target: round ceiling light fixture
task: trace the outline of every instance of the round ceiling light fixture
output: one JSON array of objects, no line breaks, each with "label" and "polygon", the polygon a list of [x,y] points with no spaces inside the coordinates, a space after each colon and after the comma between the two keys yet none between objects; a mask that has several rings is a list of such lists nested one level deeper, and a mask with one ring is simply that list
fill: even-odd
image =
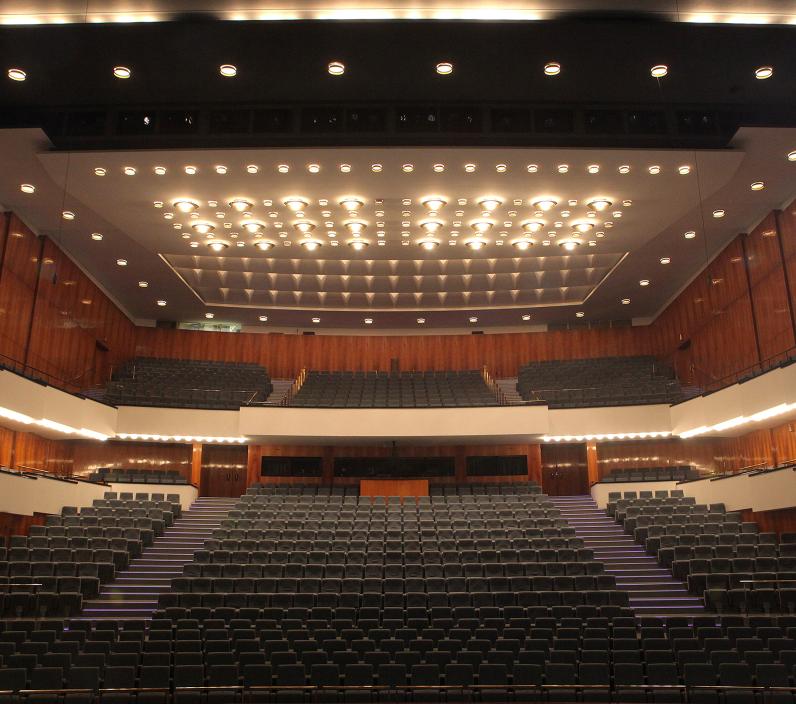
[{"label": "round ceiling light fixture", "polygon": [[167,301],[165,300],[159,300],[158,299],[157,304],[160,307],[164,307],[167,305]]},{"label": "round ceiling light fixture", "polygon": [[658,64],[651,67],[650,73],[653,78],[660,78],[664,77],[668,75],[668,66],[664,64]]},{"label": "round ceiling light fixture", "polygon": [[582,243],[579,239],[573,238],[566,238],[557,242],[557,245],[561,247],[566,251],[571,252],[577,249]]},{"label": "round ceiling light fixture", "polygon": [[437,63],[435,68],[437,74],[442,75],[448,75],[452,74],[454,66],[451,62],[446,61]]},{"label": "round ceiling light fixture", "polygon": [[750,184],[750,187],[752,191],[760,191],[764,189],[765,185],[763,181],[755,181]]},{"label": "round ceiling light fixture", "polygon": [[575,314],[577,318],[581,318],[585,317],[585,312],[581,311],[579,311]]},{"label": "round ceiling light fixture", "polygon": [[437,212],[443,208],[447,204],[447,200],[445,198],[438,196],[430,196],[421,200],[421,204],[428,210],[431,212]]},{"label": "round ceiling light fixture", "polygon": [[772,66],[762,66],[755,69],[754,74],[756,79],[763,80],[771,78],[774,74],[774,70]]},{"label": "round ceiling light fixture", "polygon": [[262,315],[258,318],[260,322],[267,322],[268,320],[268,316],[266,315]]},{"label": "round ceiling light fixture", "polygon": [[20,185],[20,191],[26,194],[31,194],[35,193],[35,185],[31,184],[24,183]]},{"label": "round ceiling light fixture", "polygon": [[357,236],[361,235],[365,231],[367,227],[367,222],[360,220],[351,220],[344,222],[344,226],[352,235]]},{"label": "round ceiling light fixture", "polygon": [[607,209],[612,205],[612,201],[606,198],[602,197],[598,197],[590,200],[586,203],[589,208],[597,212],[601,212]]},{"label": "round ceiling light fixture", "polygon": [[95,241],[102,241],[103,237],[102,233],[96,232],[95,232],[91,234],[91,239]]},{"label": "round ceiling light fixture", "polygon": [[472,316],[468,319],[471,324],[474,324],[478,322],[478,318],[476,316]]},{"label": "round ceiling light fixture", "polygon": [[544,228],[545,224],[544,222],[537,220],[529,220],[521,223],[521,226],[524,231],[531,233],[535,233],[540,231]]},{"label": "round ceiling light fixture", "polygon": [[535,209],[543,211],[549,211],[557,205],[557,201],[551,198],[543,197],[532,201],[531,204]]},{"label": "round ceiling light fixture", "polygon": [[484,197],[477,201],[478,205],[482,208],[482,210],[491,212],[497,208],[502,204],[502,200],[498,198],[494,197]]},{"label": "round ceiling light fixture", "polygon": [[206,235],[210,233],[215,229],[215,225],[212,223],[203,221],[199,221],[191,224],[191,228],[197,233],[202,235]]},{"label": "round ceiling light fixture", "polygon": [[665,256],[660,258],[660,264],[665,265],[667,265],[671,263],[671,258],[667,256]]},{"label": "round ceiling light fixture", "polygon": [[122,65],[113,67],[113,74],[117,79],[121,79],[125,80],[131,78],[132,72],[130,68]]},{"label": "round ceiling light fixture", "polygon": [[26,72],[22,69],[18,68],[10,68],[7,72],[7,77],[13,81],[19,82],[23,82],[26,80],[27,76]]},{"label": "round ceiling light fixture", "polygon": [[420,226],[424,231],[427,235],[433,235],[440,231],[444,227],[444,223],[442,221],[431,219],[419,222]]},{"label": "round ceiling light fixture", "polygon": [[427,251],[432,251],[440,245],[440,241],[434,238],[426,238],[417,242],[421,248]]},{"label": "round ceiling light fixture", "polygon": [[693,239],[697,236],[695,231],[688,231],[684,233],[684,238],[687,239]]},{"label": "round ceiling light fixture", "polygon": [[678,167],[678,173],[682,175],[686,175],[690,174],[691,170],[691,166],[687,165],[682,165]]},{"label": "round ceiling light fixture", "polygon": [[344,209],[350,212],[356,212],[364,206],[364,202],[361,198],[353,196],[348,196],[341,199],[339,203]]},{"label": "round ceiling light fixture", "polygon": [[116,260],[117,265],[121,267],[125,267],[128,263],[126,259],[120,258]]},{"label": "round ceiling light fixture", "polygon": [[205,318],[208,319],[212,319],[215,317],[213,312],[208,312],[206,313],[205,314]]},{"label": "round ceiling light fixture", "polygon": [[261,251],[268,251],[272,249],[276,246],[276,243],[269,240],[261,239],[257,240],[253,243],[254,247],[255,247]]},{"label": "round ceiling light fixture", "polygon": [[662,168],[658,165],[652,165],[648,167],[648,172],[652,175],[656,175],[660,173]]},{"label": "round ceiling light fixture", "polygon": [[62,218],[65,220],[71,221],[75,219],[76,215],[73,211],[68,211],[68,210],[62,212]]},{"label": "round ceiling light fixture", "polygon": [[347,245],[356,251],[362,251],[367,248],[370,244],[368,240],[363,239],[359,238],[355,238],[347,241]]},{"label": "round ceiling light fixture", "polygon": [[259,220],[246,220],[241,222],[241,227],[251,234],[256,234],[266,227],[265,223]]},{"label": "round ceiling light fixture", "polygon": [[622,298],[621,300],[621,304],[624,305],[628,305],[631,303],[631,299],[629,298]]},{"label": "round ceiling light fixture", "polygon": [[317,227],[313,222],[305,220],[301,220],[293,223],[293,228],[305,235],[310,233]]},{"label": "round ceiling light fixture", "polygon": [[792,162],[796,162],[796,150],[792,151],[787,154],[787,159]]},{"label": "round ceiling light fixture", "polygon": [[725,215],[725,210],[721,209],[717,209],[713,211],[712,216],[715,218],[723,218]]},{"label": "round ceiling light fixture", "polygon": [[481,237],[474,237],[468,239],[464,241],[465,246],[475,251],[479,251],[485,247],[489,242]]},{"label": "round ceiling light fixture", "polygon": [[590,231],[595,226],[593,222],[583,221],[579,221],[572,224],[573,228],[577,231],[583,233]]},{"label": "round ceiling light fixture", "polygon": [[343,62],[337,61],[331,61],[327,66],[327,70],[330,76],[342,76],[345,72],[345,66]]},{"label": "round ceiling light fixture", "polygon": [[489,231],[493,227],[494,223],[489,220],[482,219],[480,220],[476,220],[470,223],[471,228],[478,233],[484,233]]},{"label": "round ceiling light fixture", "polygon": [[136,175],[137,171],[135,167],[129,166],[125,166],[123,169],[124,174],[129,176],[133,176]]},{"label": "round ceiling light fixture", "polygon": [[561,64],[557,62],[549,62],[544,65],[544,71],[545,75],[550,76],[556,76],[560,74],[561,70]]},{"label": "round ceiling light fixture", "polygon": [[103,167],[95,167],[94,170],[94,174],[97,176],[105,176],[107,173],[107,169]]},{"label": "round ceiling light fixture", "polygon": [[523,237],[512,241],[512,246],[517,249],[521,251],[526,251],[530,249],[535,243],[535,241],[527,237]]},{"label": "round ceiling light fixture", "polygon": [[243,198],[235,198],[227,202],[229,206],[238,212],[244,212],[251,209],[254,205],[253,201]]},{"label": "round ceiling light fixture", "polygon": [[301,241],[300,245],[309,251],[315,251],[323,246],[323,242],[315,239],[308,238]]},{"label": "round ceiling light fixture", "polygon": [[186,213],[190,213],[196,211],[199,207],[199,203],[195,201],[188,199],[180,199],[173,201],[172,205],[181,212]]},{"label": "round ceiling light fixture", "polygon": [[289,209],[294,212],[302,211],[309,205],[309,201],[301,197],[289,197],[283,200],[283,204]]},{"label": "round ceiling light fixture", "polygon": [[237,76],[237,66],[230,64],[222,64],[219,68],[219,72],[222,77],[229,78]]},{"label": "round ceiling light fixture", "polygon": [[639,281],[639,285],[643,287],[649,286],[650,282],[648,279],[642,279]]}]

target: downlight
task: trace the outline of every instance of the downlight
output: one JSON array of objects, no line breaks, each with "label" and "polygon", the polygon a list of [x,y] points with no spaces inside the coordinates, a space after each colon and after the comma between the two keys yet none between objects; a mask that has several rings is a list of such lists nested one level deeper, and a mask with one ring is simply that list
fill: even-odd
[{"label": "downlight", "polygon": [[174,207],[181,212],[186,213],[190,213],[196,211],[199,207],[198,202],[188,199],[180,199],[173,201],[173,207]]},{"label": "downlight", "polygon": [[418,242],[419,246],[423,249],[427,251],[432,251],[436,249],[440,245],[440,241],[434,238],[426,238]]},{"label": "downlight", "polygon": [[530,249],[535,243],[533,239],[523,237],[519,239],[513,240],[511,244],[516,249],[522,251],[526,251]]},{"label": "downlight", "polygon": [[610,200],[606,198],[599,197],[587,201],[587,206],[591,209],[595,211],[600,212],[605,210],[609,208],[612,204]]},{"label": "downlight", "polygon": [[574,251],[583,244],[580,240],[573,238],[567,238],[561,240],[557,242],[558,246],[564,249],[565,251],[570,252]]},{"label": "downlight", "polygon": [[253,202],[247,199],[243,198],[234,198],[228,202],[228,205],[236,211],[239,212],[244,212],[249,210],[254,206]]},{"label": "downlight", "polygon": [[475,251],[478,251],[484,248],[488,243],[488,241],[480,237],[473,237],[465,241],[465,246]]},{"label": "downlight", "polygon": [[544,228],[545,224],[544,222],[536,220],[532,220],[528,221],[524,221],[521,225],[522,229],[526,232],[531,233],[535,233],[540,231]]},{"label": "downlight", "polygon": [[255,241],[253,244],[254,246],[261,251],[268,251],[272,249],[276,246],[275,242],[268,240],[263,239]]},{"label": "downlight", "polygon": [[349,247],[356,251],[362,251],[367,248],[370,244],[368,240],[356,238],[348,241],[347,243]]},{"label": "downlight", "polygon": [[323,243],[319,240],[309,238],[301,241],[300,245],[309,251],[315,251],[322,247]]},{"label": "downlight", "polygon": [[221,240],[214,240],[207,242],[207,246],[214,252],[219,253],[224,251],[229,247],[229,243],[225,241]]}]

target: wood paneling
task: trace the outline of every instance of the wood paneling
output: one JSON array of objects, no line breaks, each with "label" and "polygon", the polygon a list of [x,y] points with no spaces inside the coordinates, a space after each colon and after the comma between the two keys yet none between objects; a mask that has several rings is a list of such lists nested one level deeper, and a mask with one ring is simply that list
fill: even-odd
[{"label": "wood paneling", "polygon": [[245,493],[247,485],[247,448],[243,446],[228,446],[204,445],[202,451],[202,461],[200,491],[200,496],[237,497]]},{"label": "wood paneling", "polygon": [[12,462],[11,463],[12,468],[30,468],[44,471],[63,476],[70,476],[73,471],[73,441],[59,440],[42,437],[32,433],[18,431],[14,433]]},{"label": "wood paneling", "polygon": [[0,512],[0,546],[6,545],[8,537],[21,535],[28,536],[30,525],[43,525],[47,514],[36,513],[33,515],[23,515]]},{"label": "wood paneling", "polygon": [[412,479],[400,480],[396,479],[388,480],[378,480],[364,479],[359,482],[360,490],[360,496],[379,497],[408,497],[429,496],[429,480],[417,479]]},{"label": "wood paneling", "polygon": [[743,522],[752,521],[757,522],[760,532],[774,532],[778,534],[785,532],[796,532],[796,508],[782,509],[756,512],[749,510],[745,510],[741,513]]},{"label": "wood paneling", "polygon": [[0,426],[0,467],[11,467],[13,459],[13,455],[14,431]]},{"label": "wood paneling", "polygon": [[777,214],[777,226],[785,272],[785,278],[788,285],[790,296],[791,313],[794,319],[793,324],[796,329],[796,199]]},{"label": "wood paneling", "polygon": [[554,496],[587,494],[589,490],[587,453],[585,443],[561,444],[541,444],[542,474],[542,487],[544,492]]},{"label": "wood paneling", "polygon": [[73,441],[74,469],[77,475],[84,476],[103,467],[118,469],[134,469],[138,471],[156,470],[175,470],[190,481],[191,475],[191,458],[192,448],[190,444],[167,443],[135,443],[119,441],[98,442],[92,441]]}]

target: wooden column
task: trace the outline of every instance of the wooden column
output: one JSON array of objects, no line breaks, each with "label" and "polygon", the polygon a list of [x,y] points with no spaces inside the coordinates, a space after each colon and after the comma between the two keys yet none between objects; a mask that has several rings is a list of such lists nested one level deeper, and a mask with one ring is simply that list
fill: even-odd
[{"label": "wooden column", "polygon": [[322,473],[321,484],[331,486],[334,482],[334,452],[332,446],[326,446],[323,448],[322,461]]},{"label": "wooden column", "polygon": [[586,449],[588,480],[589,486],[601,480],[600,477],[598,461],[597,446],[595,442],[587,442]]},{"label": "wooden column", "polygon": [[190,483],[199,488],[201,484],[202,472],[202,459],[203,447],[202,443],[192,443],[191,470]]},{"label": "wooden column", "polygon": [[463,484],[467,482],[466,465],[467,467],[466,455],[467,457],[466,448],[463,446],[454,446],[454,459],[455,481],[456,484]]},{"label": "wooden column", "polygon": [[539,443],[528,445],[528,477],[530,481],[535,482],[541,486],[542,484],[542,469],[541,446]]}]

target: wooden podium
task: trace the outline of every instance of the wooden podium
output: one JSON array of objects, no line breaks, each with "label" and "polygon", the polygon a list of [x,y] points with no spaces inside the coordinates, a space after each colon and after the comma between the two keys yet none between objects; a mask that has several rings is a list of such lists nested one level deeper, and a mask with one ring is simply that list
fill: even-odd
[{"label": "wooden podium", "polygon": [[360,496],[380,497],[388,497],[392,496],[405,497],[429,496],[429,484],[428,480],[420,479],[391,479],[379,480],[364,479],[360,481]]}]

